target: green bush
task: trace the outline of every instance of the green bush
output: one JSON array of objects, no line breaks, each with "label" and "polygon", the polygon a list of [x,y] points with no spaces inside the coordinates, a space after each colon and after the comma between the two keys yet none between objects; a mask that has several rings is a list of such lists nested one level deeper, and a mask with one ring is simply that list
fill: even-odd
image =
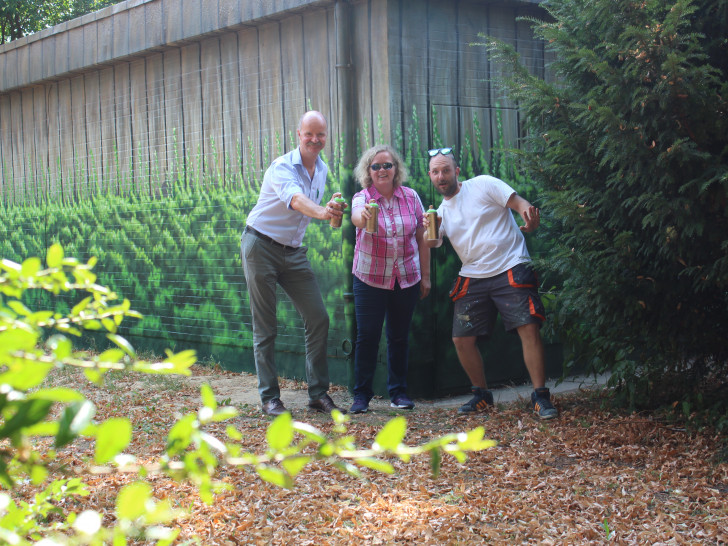
[{"label": "green bush", "polygon": [[555,0],[544,5],[554,20],[533,22],[535,31],[553,54],[553,81],[547,82],[529,74],[512,49],[493,40],[487,45],[496,59],[514,70],[507,87],[526,115],[529,132],[527,146],[521,154],[530,177],[547,190],[540,202],[555,247],[542,264],[566,281],[559,292],[554,327],[571,341],[575,357],[598,372],[613,371],[612,383],[621,387],[633,405],[695,399],[699,393],[724,404],[728,356],[725,334],[728,327],[728,58],[725,54],[728,34],[728,5],[720,0],[657,2]]}]

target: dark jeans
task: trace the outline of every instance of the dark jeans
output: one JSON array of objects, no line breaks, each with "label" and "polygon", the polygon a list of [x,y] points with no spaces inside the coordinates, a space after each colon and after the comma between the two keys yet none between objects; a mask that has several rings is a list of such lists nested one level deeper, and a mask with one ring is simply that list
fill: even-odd
[{"label": "dark jeans", "polygon": [[370,400],[374,395],[372,387],[383,323],[386,319],[388,381],[387,382],[390,400],[401,394],[406,394],[407,386],[408,352],[408,342],[409,330],[415,307],[419,298],[420,288],[419,283],[411,287],[403,289],[396,282],[394,290],[374,288],[354,276],[353,287],[357,328],[357,334],[355,354],[355,380],[354,395]]}]

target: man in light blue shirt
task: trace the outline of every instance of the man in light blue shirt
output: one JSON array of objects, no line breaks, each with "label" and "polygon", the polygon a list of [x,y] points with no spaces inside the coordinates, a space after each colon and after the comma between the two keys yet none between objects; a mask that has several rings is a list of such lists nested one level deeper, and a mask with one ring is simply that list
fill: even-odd
[{"label": "man in light blue shirt", "polygon": [[328,413],[337,408],[327,393],[329,386],[328,362],[326,353],[329,319],[318,284],[306,255],[308,249],[301,245],[306,228],[312,218],[329,221],[332,217],[343,215],[333,200],[341,193],[335,192],[325,207],[320,205],[327,176],[327,165],[318,157],[325,145],[328,131],[326,119],[320,112],[310,111],[302,116],[297,131],[299,144],[296,149],[274,160],[266,172],[257,203],[248,216],[245,229],[241,239],[241,256],[248,289],[252,319],[255,362],[263,412],[274,417],[288,411],[281,401],[275,357],[275,341],[277,330],[276,303],[276,285],[280,284],[303,319],[305,332],[306,364],[309,398],[309,409]]}]

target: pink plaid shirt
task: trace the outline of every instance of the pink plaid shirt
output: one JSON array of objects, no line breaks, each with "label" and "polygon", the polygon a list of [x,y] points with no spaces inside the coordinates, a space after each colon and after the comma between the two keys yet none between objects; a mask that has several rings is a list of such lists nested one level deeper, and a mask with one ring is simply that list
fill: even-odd
[{"label": "pink plaid shirt", "polygon": [[373,198],[379,206],[378,229],[376,234],[367,233],[364,229],[357,228],[352,272],[358,278],[370,286],[393,290],[397,280],[401,288],[406,288],[414,285],[421,280],[421,273],[418,247],[415,234],[417,228],[421,227],[424,208],[417,193],[409,187],[400,186],[395,190],[389,205],[383,196],[373,186],[354,194],[352,201],[352,212],[361,208]]}]

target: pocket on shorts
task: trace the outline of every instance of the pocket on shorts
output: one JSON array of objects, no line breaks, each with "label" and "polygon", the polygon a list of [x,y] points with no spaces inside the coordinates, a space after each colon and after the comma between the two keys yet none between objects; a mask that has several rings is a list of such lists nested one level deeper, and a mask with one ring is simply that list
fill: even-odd
[{"label": "pocket on shorts", "polygon": [[467,294],[469,288],[470,278],[458,276],[454,282],[449,294],[449,296],[453,302],[454,302],[463,297]]},{"label": "pocket on shorts", "polygon": [[509,285],[516,288],[531,288],[536,289],[538,286],[537,276],[530,264],[523,264],[523,263],[515,266],[508,270],[507,273]]}]

